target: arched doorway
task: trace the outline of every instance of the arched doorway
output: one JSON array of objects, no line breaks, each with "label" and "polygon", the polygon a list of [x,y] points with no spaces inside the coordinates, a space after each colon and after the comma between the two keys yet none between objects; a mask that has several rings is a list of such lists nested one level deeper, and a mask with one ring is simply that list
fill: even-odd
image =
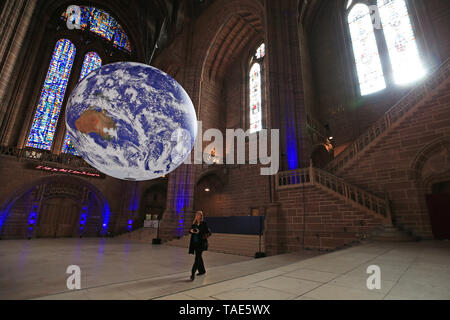
[{"label": "arched doorway", "polygon": [[202,173],[198,178],[195,189],[194,198],[194,211],[199,210],[204,212],[208,216],[220,216],[221,209],[220,205],[223,198],[223,190],[228,181],[226,174],[220,166],[216,168],[210,169]]},{"label": "arched doorway", "polygon": [[434,237],[441,240],[446,239],[450,239],[450,180],[445,182],[437,183],[432,186],[432,193],[427,195],[426,196],[427,204],[429,212],[432,229]]},{"label": "arched doorway", "polygon": [[51,198],[43,202],[37,225],[38,227],[36,237],[71,237],[76,234],[77,222],[80,218],[81,212],[81,207],[79,203],[73,199],[62,197],[54,197],[56,198]]},{"label": "arched doorway", "polygon": [[418,191],[424,195],[421,201],[425,202],[423,208],[425,214],[428,214],[429,221],[433,237],[437,239],[450,239],[450,137],[440,138],[427,145],[418,152],[412,163],[411,169],[411,176],[415,178]]},{"label": "arched doorway", "polygon": [[[140,214],[139,221],[140,225],[145,220],[161,220],[164,212],[166,208],[167,196],[167,183],[162,183],[155,185],[151,186],[147,189],[146,189],[141,198]],[[137,226],[140,227],[141,225]]]},{"label": "arched doorway", "polygon": [[2,239],[70,237],[94,237],[106,234],[109,222],[110,209],[108,203],[102,194],[95,187],[85,180],[76,177],[55,175],[46,177],[23,187],[12,194],[3,204],[0,208],[0,235]]}]

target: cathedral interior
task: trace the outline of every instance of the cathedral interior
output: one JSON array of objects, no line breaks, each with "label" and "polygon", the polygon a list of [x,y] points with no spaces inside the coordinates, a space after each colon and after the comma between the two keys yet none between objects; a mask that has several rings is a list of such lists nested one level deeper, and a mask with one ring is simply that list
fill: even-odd
[{"label": "cathedral interior", "polygon": [[[0,299],[64,298],[55,294],[65,291],[65,268],[69,265],[82,265],[94,275],[84,282],[105,290],[64,293],[66,298],[154,299],[159,297],[236,299],[242,291],[220,289],[222,281],[233,286],[231,274],[242,277],[241,286],[248,284],[250,294],[243,299],[294,299],[308,292],[313,299],[338,299],[337,288],[349,288],[348,282],[329,283],[335,270],[337,275],[364,267],[371,255],[387,265],[386,285],[394,289],[377,294],[358,287],[343,298],[450,299],[449,255],[450,221],[450,1],[444,0],[6,0],[0,2],[0,260]],[[203,157],[213,161],[197,164],[183,164],[171,173],[149,181],[127,181],[108,176],[84,161],[70,140],[65,121],[66,106],[71,92],[88,74],[105,65],[123,61],[143,63],[162,70],[182,85],[191,99],[204,132],[214,128],[225,134],[228,129],[247,131],[244,147],[250,150],[251,136],[263,130],[279,130],[277,152],[278,172],[267,176],[260,172],[269,165],[246,157],[244,163],[232,164],[222,161],[236,149],[211,150],[206,136],[201,142]],[[205,254],[206,265],[219,270],[195,286],[186,283],[182,289],[172,285],[152,292],[156,277],[188,271],[191,261],[187,251],[190,227],[197,211],[203,211],[212,231],[209,252]],[[32,281],[37,277],[26,264],[38,261],[51,270],[64,269],[44,290]],[[123,282],[147,278],[148,291],[112,290],[113,278]],[[414,277],[404,270],[415,270],[426,274],[413,290],[403,287],[399,277]],[[105,278],[100,279],[99,270],[116,249],[117,268],[105,267]],[[153,265],[150,276],[133,254],[146,256],[145,265]],[[257,277],[271,271],[278,281]],[[228,271],[228,266],[240,263],[242,267]],[[200,290],[208,284],[212,295]],[[334,269],[324,266],[334,258]],[[256,252],[266,258],[253,259]],[[299,281],[297,288],[288,279]],[[316,290],[315,282],[325,284]],[[305,275],[309,268],[317,273]]]}]

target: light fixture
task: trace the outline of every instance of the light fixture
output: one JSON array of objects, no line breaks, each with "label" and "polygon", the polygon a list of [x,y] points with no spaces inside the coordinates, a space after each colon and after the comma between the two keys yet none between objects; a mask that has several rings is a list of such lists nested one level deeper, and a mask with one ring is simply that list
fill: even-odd
[{"label": "light fixture", "polygon": [[334,137],[332,136],[330,137],[329,138],[330,141],[334,139]]},{"label": "light fixture", "polygon": [[206,191],[204,192],[210,192],[210,189],[208,188],[203,189]]}]

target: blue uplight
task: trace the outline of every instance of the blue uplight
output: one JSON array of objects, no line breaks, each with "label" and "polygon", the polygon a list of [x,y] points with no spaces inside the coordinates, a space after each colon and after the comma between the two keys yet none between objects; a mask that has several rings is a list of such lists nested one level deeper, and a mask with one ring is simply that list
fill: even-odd
[{"label": "blue uplight", "polygon": [[107,233],[108,226],[109,222],[110,214],[110,209],[109,205],[105,200],[104,204],[103,213],[102,235],[106,235]]},{"label": "blue uplight", "polygon": [[293,117],[288,117],[286,120],[286,148],[287,162],[288,170],[294,170],[299,168],[299,164],[298,145],[297,140],[296,127],[295,122]]}]

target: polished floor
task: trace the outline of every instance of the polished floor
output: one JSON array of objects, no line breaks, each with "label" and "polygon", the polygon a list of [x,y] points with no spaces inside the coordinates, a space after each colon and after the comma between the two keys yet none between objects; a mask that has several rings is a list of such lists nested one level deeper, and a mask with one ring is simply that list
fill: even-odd
[{"label": "polished floor", "polygon": [[[211,252],[206,252],[204,258],[208,273],[204,276],[198,277],[192,282],[188,280],[193,259],[183,248],[146,244],[117,239],[50,239],[42,240],[0,241],[0,299],[80,299],[84,300],[111,299],[125,299],[206,300],[210,299],[221,300],[291,300],[368,299],[372,300],[391,299],[450,299],[450,242],[378,243],[368,243],[348,249],[326,254],[320,254],[309,251],[257,259]],[[69,291],[66,285],[67,277],[66,270],[69,265],[78,265],[81,270],[81,290]],[[379,266],[381,274],[381,288],[372,290],[367,289],[367,266]]]}]

